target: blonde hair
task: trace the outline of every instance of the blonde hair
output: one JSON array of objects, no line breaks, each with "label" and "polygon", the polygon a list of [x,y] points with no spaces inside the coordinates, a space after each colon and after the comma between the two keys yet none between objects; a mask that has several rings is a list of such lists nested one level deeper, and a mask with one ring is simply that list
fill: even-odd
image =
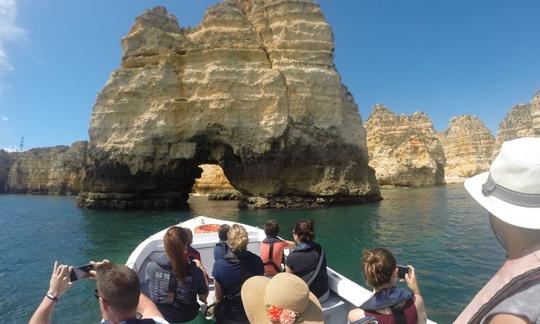
[{"label": "blonde hair", "polygon": [[233,224],[230,228],[227,234],[227,244],[233,252],[238,252],[246,250],[248,242],[248,234],[244,227],[237,224]]}]

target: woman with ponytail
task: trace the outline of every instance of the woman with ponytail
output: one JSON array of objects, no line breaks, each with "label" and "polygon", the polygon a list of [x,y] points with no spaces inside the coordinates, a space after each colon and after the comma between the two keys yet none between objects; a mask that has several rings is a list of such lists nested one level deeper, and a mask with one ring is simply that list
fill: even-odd
[{"label": "woman with ponytail", "polygon": [[164,237],[164,247],[165,253],[149,262],[146,267],[143,286],[143,290],[156,304],[167,321],[172,322],[186,322],[192,320],[198,315],[199,305],[197,301],[197,294],[201,301],[205,302],[208,294],[208,286],[204,272],[198,264],[191,262],[187,256],[186,251],[187,244],[189,240],[188,236],[184,229],[180,227],[173,226],[169,228]]},{"label": "woman with ponytail", "polygon": [[[349,320],[352,324],[366,317],[372,317],[377,320],[379,324],[415,324],[426,323],[427,317],[423,300],[418,285],[414,267],[409,265],[406,267],[398,267],[395,258],[390,251],[383,248],[375,248],[375,249],[363,251],[362,269],[368,285],[374,288],[374,295],[358,308],[349,312]],[[411,291],[397,287],[399,268],[401,268],[403,278]]]}]

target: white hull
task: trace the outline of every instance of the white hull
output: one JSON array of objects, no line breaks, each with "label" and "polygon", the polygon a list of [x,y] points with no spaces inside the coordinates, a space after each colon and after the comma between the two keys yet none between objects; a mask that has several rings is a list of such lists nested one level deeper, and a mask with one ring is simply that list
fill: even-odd
[{"label": "white hull", "polygon": [[[347,314],[351,309],[359,306],[371,296],[371,292],[350,280],[328,267],[329,285],[332,292],[331,296],[327,301],[323,303],[323,308],[325,316],[325,323],[338,324],[347,324]],[[201,216],[199,216],[176,225],[179,226],[189,228],[194,232],[193,242],[192,246],[200,252],[203,265],[210,276],[214,264],[213,251],[215,245],[219,240],[216,232],[199,234],[195,233],[195,228],[204,224],[227,224],[231,225],[235,223],[227,221]],[[164,253],[163,240],[164,235],[168,228],[163,230],[149,237],[137,246],[128,259],[126,265],[138,272],[141,269],[145,266],[151,254],[160,254]],[[249,239],[248,250],[258,255],[260,250],[260,244],[265,237],[264,230],[249,225],[241,224],[247,230]],[[208,303],[210,304],[214,302],[213,287],[212,285]]]}]

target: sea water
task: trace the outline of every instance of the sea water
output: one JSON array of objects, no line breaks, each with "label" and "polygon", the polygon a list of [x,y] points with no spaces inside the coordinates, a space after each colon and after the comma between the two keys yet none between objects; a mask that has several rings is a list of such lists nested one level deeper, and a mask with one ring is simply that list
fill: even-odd
[{"label": "sea water", "polygon": [[[12,195],[0,195],[0,323],[26,323],[46,293],[54,260],[73,265],[85,264],[90,260],[108,259],[122,264],[138,244],[150,235],[166,227],[196,216],[202,215],[240,222],[261,227],[267,219],[277,219],[281,225],[281,236],[291,239],[290,232],[295,220],[309,218],[315,220],[316,240],[325,248],[329,266],[353,280],[365,286],[360,269],[360,255],[363,248],[384,247],[393,251],[399,264],[409,264],[416,267],[420,286],[427,308],[429,318],[440,323],[451,323],[474,295],[496,271],[504,259],[504,252],[491,232],[486,212],[469,197],[462,186],[383,190],[384,201],[378,203],[307,210],[239,210],[233,201],[209,201],[204,197],[191,197],[189,209],[180,211],[98,211],[78,209],[72,197]],[[62,296],[54,312],[53,323],[97,323],[100,317],[98,304],[93,294],[95,283],[90,280],[81,280]]]}]

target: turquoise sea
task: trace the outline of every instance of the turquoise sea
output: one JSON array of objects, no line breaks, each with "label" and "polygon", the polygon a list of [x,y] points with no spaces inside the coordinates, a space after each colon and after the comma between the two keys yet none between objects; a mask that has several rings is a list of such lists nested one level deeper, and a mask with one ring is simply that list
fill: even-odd
[{"label": "turquoise sea", "polygon": [[[237,210],[235,202],[223,202],[207,201],[205,197],[191,197],[189,211],[143,211],[133,212],[81,210],[77,208],[73,197],[10,195],[0,195],[0,323],[26,323],[46,292],[53,262],[57,260],[67,264],[78,265],[105,258],[121,263],[125,261],[133,249],[148,236],[165,227],[199,215],[205,215],[260,226],[269,218],[278,219],[282,225],[282,236],[288,237],[293,224],[297,219],[310,218],[315,221],[317,240],[325,247],[330,266],[355,281],[364,284],[359,268],[362,248],[380,246],[388,248],[395,254],[400,264],[411,264],[416,267],[422,292],[427,305],[428,317],[440,323],[451,323],[475,294],[496,271],[504,259],[504,252],[491,232],[486,212],[469,197],[462,186],[383,190],[384,201],[375,204],[337,207],[313,210]],[[78,283],[64,295],[58,304],[53,319],[54,323],[97,323],[100,317],[97,303],[93,295],[94,283],[87,279]]]}]

